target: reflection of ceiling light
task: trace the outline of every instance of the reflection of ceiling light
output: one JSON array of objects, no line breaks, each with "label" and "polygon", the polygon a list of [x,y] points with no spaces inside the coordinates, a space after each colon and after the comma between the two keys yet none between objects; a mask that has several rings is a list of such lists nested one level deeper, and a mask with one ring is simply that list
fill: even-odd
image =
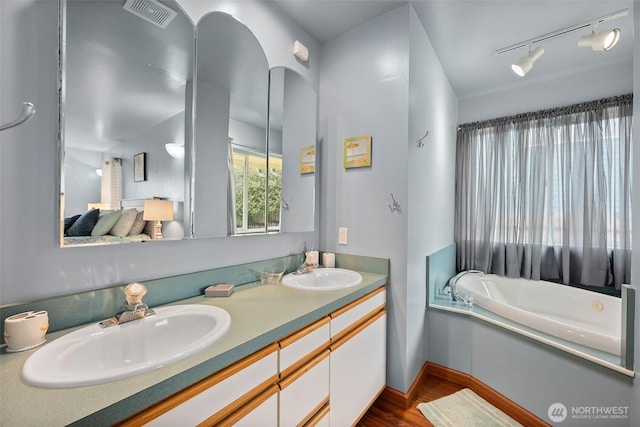
[{"label": "reflection of ceiling light", "polygon": [[184,157],[184,146],[183,144],[175,143],[167,143],[166,145],[165,143],[165,148],[169,155],[175,158],[180,159]]},{"label": "reflection of ceiling light", "polygon": [[519,76],[523,76],[527,74],[533,67],[534,62],[544,53],[544,49],[540,47],[537,47],[526,56],[520,58],[512,64],[512,70]]},{"label": "reflection of ceiling light", "polygon": [[591,47],[593,51],[607,51],[613,48],[617,43],[620,37],[620,29],[616,28],[611,30],[604,30],[596,33],[595,29],[591,34],[580,37],[578,42],[578,46],[583,47]]},{"label": "reflection of ceiling light", "polygon": [[98,169],[95,169],[96,174],[101,177],[102,177],[102,169],[100,168],[96,168]]}]

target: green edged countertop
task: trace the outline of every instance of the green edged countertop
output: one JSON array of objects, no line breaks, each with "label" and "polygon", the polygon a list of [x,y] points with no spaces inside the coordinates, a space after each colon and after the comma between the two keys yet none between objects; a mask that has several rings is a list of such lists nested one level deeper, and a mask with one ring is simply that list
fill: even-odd
[{"label": "green edged countertop", "polygon": [[[226,335],[207,348],[187,358],[156,370],[121,380],[99,385],[64,389],[49,389],[27,385],[21,378],[22,365],[37,349],[16,353],[9,353],[3,348],[0,355],[1,387],[0,419],[3,426],[61,426],[65,425],[110,426],[175,393],[326,315],[387,283],[388,276],[359,271],[364,279],[360,285],[347,289],[321,292],[296,290],[280,285],[261,285],[257,283],[238,286],[230,297],[210,298],[199,296],[177,301],[171,304],[199,304],[219,306],[231,314],[231,328]],[[81,326],[47,334],[47,342],[51,341],[81,327]]]}]

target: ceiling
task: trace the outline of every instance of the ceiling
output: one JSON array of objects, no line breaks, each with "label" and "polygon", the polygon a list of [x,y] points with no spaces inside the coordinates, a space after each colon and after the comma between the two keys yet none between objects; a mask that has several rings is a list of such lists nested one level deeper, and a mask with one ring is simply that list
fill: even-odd
[{"label": "ceiling", "polygon": [[[474,1],[450,0],[417,0],[411,2],[438,56],[443,68],[459,98],[469,97],[570,74],[596,67],[615,65],[632,66],[633,56],[633,0],[567,0],[545,1],[515,0]],[[407,2],[396,0],[336,0],[332,1],[314,0],[273,0],[274,4],[288,15],[321,44],[325,43],[362,24]],[[577,46],[577,38],[590,32],[590,28],[573,32],[535,45],[545,48],[545,54],[536,62],[533,70],[523,78],[517,76],[511,71],[510,64],[518,58],[527,54],[526,48],[499,55],[493,54],[497,49],[591,20],[627,8],[631,9],[629,15],[602,24],[599,29],[619,27],[622,32],[618,45],[609,52],[597,52]]]}]

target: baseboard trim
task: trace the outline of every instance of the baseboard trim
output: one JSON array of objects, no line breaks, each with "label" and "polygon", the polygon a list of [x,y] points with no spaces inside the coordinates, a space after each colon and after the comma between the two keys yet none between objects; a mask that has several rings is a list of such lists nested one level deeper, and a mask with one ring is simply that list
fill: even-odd
[{"label": "baseboard trim", "polygon": [[518,422],[528,427],[549,427],[550,425],[535,415],[477,379],[468,374],[457,371],[441,365],[430,362],[426,362],[406,394],[386,385],[379,398],[387,401],[392,404],[405,408],[408,408],[416,398],[418,385],[425,381],[427,376],[431,375],[443,379],[460,386],[468,388]]}]

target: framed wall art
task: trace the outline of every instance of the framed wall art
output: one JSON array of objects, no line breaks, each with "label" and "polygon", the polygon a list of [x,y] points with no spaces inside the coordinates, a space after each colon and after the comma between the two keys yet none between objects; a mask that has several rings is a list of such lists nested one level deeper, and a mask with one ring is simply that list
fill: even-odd
[{"label": "framed wall art", "polygon": [[315,172],[315,164],[316,152],[315,145],[311,145],[309,146],[305,146],[300,148],[300,161],[299,168],[300,174],[307,174]]},{"label": "framed wall art", "polygon": [[371,166],[371,135],[361,135],[363,136],[352,137],[344,139],[343,163],[345,169]]},{"label": "framed wall art", "polygon": [[146,165],[146,154],[145,152],[134,155],[133,162],[134,168],[133,172],[134,178],[134,182],[145,181],[147,180]]}]

